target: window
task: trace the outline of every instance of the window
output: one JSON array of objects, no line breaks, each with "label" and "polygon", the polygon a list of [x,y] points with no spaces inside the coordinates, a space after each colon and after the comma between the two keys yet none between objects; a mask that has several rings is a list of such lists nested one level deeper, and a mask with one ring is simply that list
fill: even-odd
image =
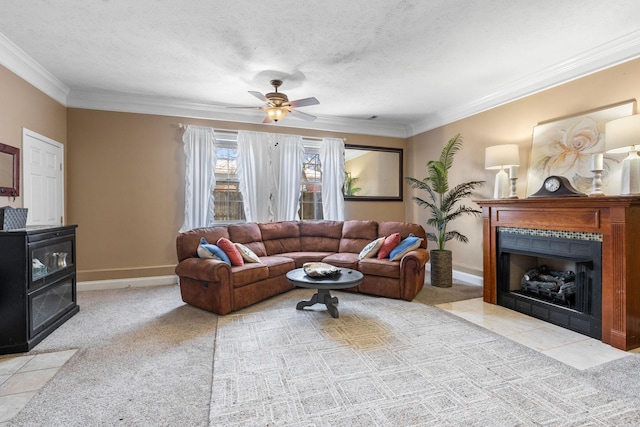
[{"label": "window", "polygon": [[216,183],[214,189],[214,222],[219,222],[228,223],[245,221],[244,209],[242,196],[239,190],[239,186],[237,172],[237,148],[236,135],[216,132],[216,148],[217,160],[215,168],[215,175]]},{"label": "window", "polygon": [[[245,222],[245,217],[242,195],[239,190],[239,183],[237,173],[237,134],[232,132],[215,131],[217,160],[215,170],[216,183],[214,189],[214,223],[222,223]],[[304,160],[302,173],[301,194],[298,213],[301,220],[323,219],[322,196],[322,177],[319,153],[320,141],[303,139],[303,143],[305,150]]]},{"label": "window", "polygon": [[319,153],[305,146],[305,153],[302,173],[301,190],[300,205],[298,213],[301,220],[323,219],[322,198],[322,178],[321,165],[319,157]]}]

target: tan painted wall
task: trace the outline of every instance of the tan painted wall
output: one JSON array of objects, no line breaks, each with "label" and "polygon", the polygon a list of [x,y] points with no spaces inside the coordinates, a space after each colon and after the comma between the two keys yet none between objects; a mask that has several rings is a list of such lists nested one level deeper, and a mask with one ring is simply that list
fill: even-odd
[{"label": "tan painted wall", "polygon": [[[450,177],[453,184],[472,179],[484,179],[488,182],[475,198],[491,198],[494,172],[484,170],[484,150],[487,146],[506,143],[519,143],[523,167],[519,168],[518,193],[523,198],[526,185],[526,171],[533,127],[539,122],[604,106],[640,96],[640,59],[627,63],[444,126],[408,139],[360,135],[158,116],[65,108],[4,68],[0,69],[0,142],[21,147],[22,126],[65,144],[66,165],[66,224],[78,224],[78,280],[92,280],[172,274],[175,263],[175,237],[182,221],[184,159],[178,122],[230,129],[246,129],[316,136],[345,137],[348,144],[380,146],[405,149],[405,175],[423,179],[426,160],[438,157],[443,144],[458,131],[466,138],[464,148],[458,155]],[[346,202],[347,219],[403,220],[425,224],[426,212],[410,201],[414,191],[405,188],[405,202]],[[456,269],[480,275],[482,268],[482,243],[480,219],[470,217],[459,221],[455,226],[471,239],[468,245],[451,242]],[[19,197],[12,206],[23,206]]]},{"label": "tan painted wall", "polygon": [[[69,221],[78,224],[78,250],[77,259],[79,280],[97,280],[172,274],[176,262],[175,238],[183,221],[184,185],[184,154],[181,139],[183,132],[176,127],[178,123],[210,126],[219,129],[241,129],[298,134],[306,136],[347,138],[347,142],[351,144],[405,148],[405,139],[377,137],[329,132],[161,116],[76,109],[68,109],[68,139],[70,144],[68,167]],[[346,214],[349,219],[403,220],[405,215],[403,202],[373,204],[365,202],[347,202]]]},{"label": "tan painted wall", "polygon": [[[0,143],[20,148],[22,153],[22,133],[24,128],[37,132],[66,145],[66,108],[29,84],[4,67],[0,65]],[[21,182],[20,195],[17,199],[0,197],[0,206],[24,207],[22,198],[23,190]]]},{"label": "tan painted wall", "polygon": [[[495,171],[484,171],[484,149],[489,146],[516,142],[520,146],[521,166],[518,170],[518,197],[525,197],[526,180],[534,126],[541,122],[598,108],[634,98],[640,100],[640,58],[594,74],[467,118],[410,138],[407,143],[407,175],[422,179],[425,175],[426,161],[439,158],[442,146],[456,133],[461,133],[464,138],[463,150],[456,156],[450,178],[452,184],[478,179],[487,180],[486,184],[474,199],[487,199],[492,197]],[[454,228],[459,230],[469,238],[470,242],[465,245],[458,242],[449,242],[447,248],[453,251],[454,269],[482,276],[482,238],[480,218],[468,217],[454,223]],[[426,212],[409,201],[414,191],[410,189],[407,207],[407,221],[425,224]]]}]

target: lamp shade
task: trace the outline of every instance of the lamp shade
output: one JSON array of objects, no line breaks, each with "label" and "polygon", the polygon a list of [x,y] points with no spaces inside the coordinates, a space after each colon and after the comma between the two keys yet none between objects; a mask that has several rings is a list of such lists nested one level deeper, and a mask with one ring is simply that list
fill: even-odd
[{"label": "lamp shade", "polygon": [[636,151],[636,145],[640,143],[640,115],[631,115],[605,123],[605,139],[606,151],[610,153],[627,153],[630,151]]},{"label": "lamp shade", "polygon": [[502,169],[508,166],[519,166],[520,162],[519,155],[519,149],[517,144],[503,144],[501,145],[487,147],[485,151],[485,169]]},{"label": "lamp shade", "polygon": [[287,109],[283,107],[265,107],[264,110],[265,111],[268,118],[275,122],[277,122],[283,119],[289,113],[288,109]]}]

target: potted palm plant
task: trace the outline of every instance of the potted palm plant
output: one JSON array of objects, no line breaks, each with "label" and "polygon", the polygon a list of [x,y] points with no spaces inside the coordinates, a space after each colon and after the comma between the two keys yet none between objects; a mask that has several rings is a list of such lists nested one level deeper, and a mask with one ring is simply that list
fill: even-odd
[{"label": "potted palm plant", "polygon": [[463,140],[461,135],[457,134],[447,142],[441,153],[439,160],[432,160],[427,163],[427,177],[422,180],[409,177],[405,178],[411,187],[426,191],[428,198],[413,197],[414,201],[420,206],[430,210],[431,216],[427,219],[426,224],[435,228],[435,232],[426,232],[427,240],[436,242],[437,248],[430,251],[431,277],[431,285],[439,287],[452,287],[452,252],[445,249],[445,243],[453,238],[463,243],[468,243],[468,238],[458,231],[448,229],[450,222],[464,215],[481,215],[480,210],[460,204],[462,199],[470,196],[472,191],[484,184],[484,181],[471,181],[459,184],[450,189],[448,177],[448,171],[452,167],[454,156],[462,147]]}]

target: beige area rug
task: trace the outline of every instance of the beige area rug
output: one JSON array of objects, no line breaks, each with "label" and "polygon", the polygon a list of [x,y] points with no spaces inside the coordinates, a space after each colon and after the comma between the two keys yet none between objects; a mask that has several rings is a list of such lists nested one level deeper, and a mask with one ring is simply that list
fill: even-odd
[{"label": "beige area rug", "polygon": [[296,302],[311,297],[311,290],[297,289],[231,315],[219,318],[215,347],[210,425],[217,426],[484,426],[639,425],[640,417],[637,402],[612,394],[580,377],[576,370],[428,305],[355,294],[338,292],[340,317],[335,320],[319,305],[300,311],[294,309]]}]

